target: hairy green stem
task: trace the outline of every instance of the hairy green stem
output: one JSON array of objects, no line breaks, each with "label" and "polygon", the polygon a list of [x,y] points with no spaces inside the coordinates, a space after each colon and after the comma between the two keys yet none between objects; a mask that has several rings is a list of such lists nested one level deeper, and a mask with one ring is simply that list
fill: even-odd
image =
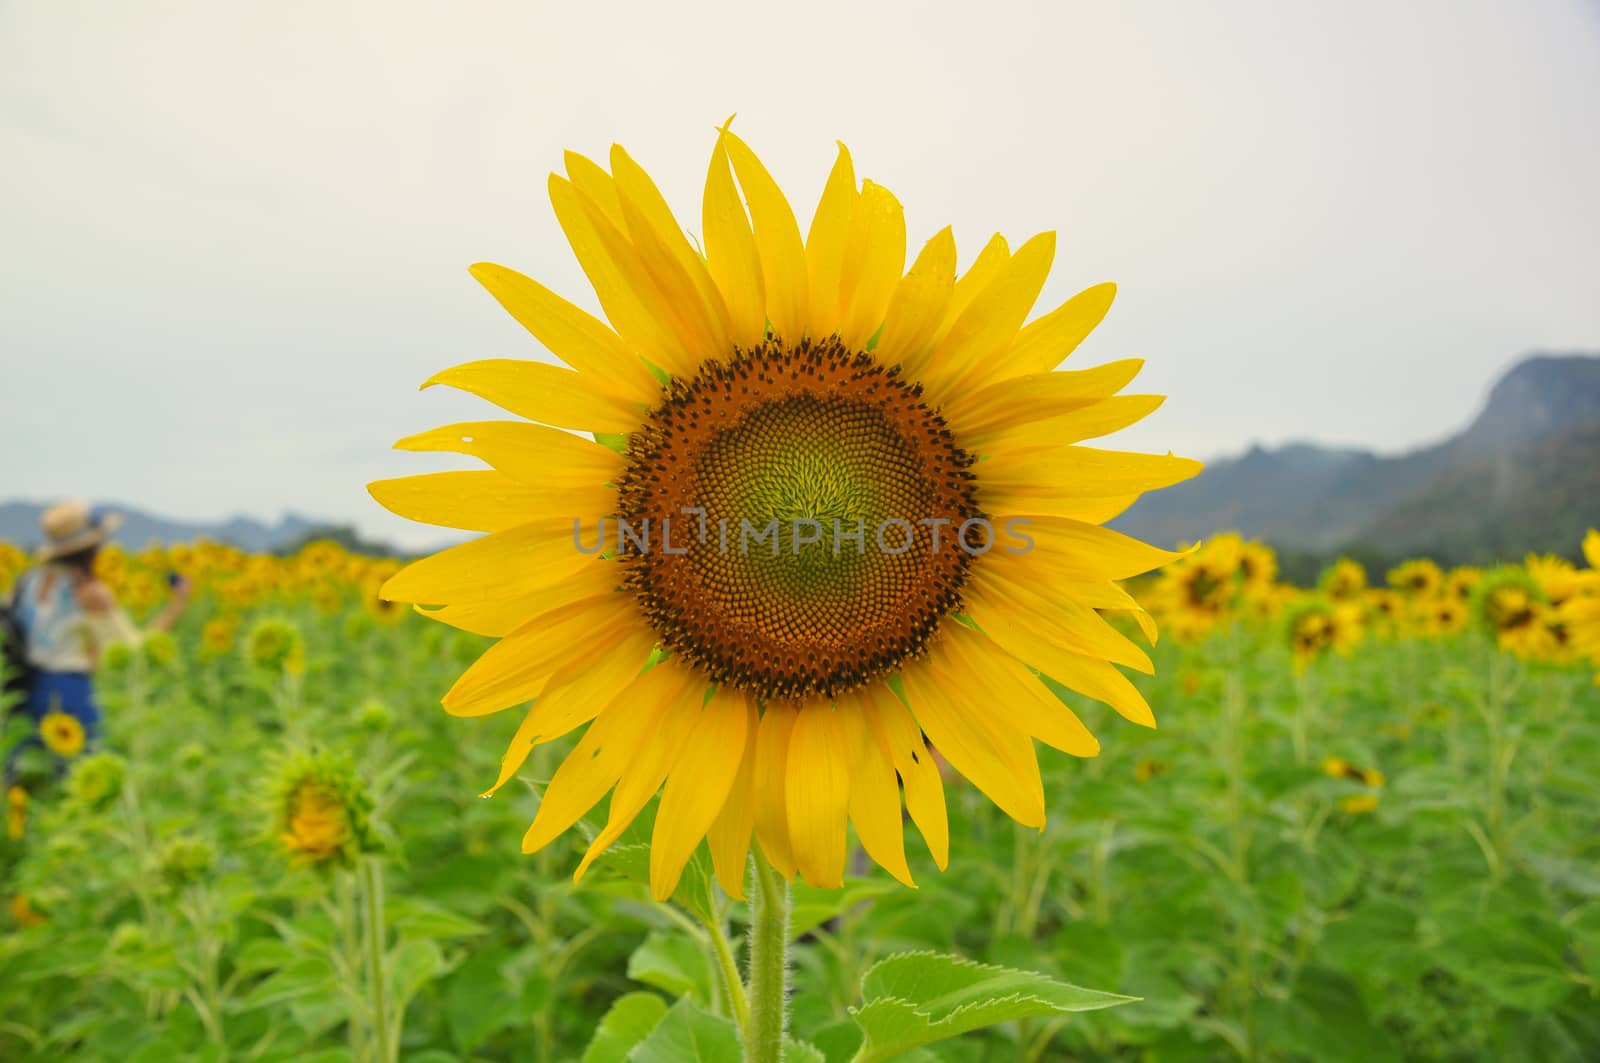
[{"label": "hairy green stem", "polygon": [[388,1020],[387,975],[385,955],[384,904],[382,868],[378,857],[365,857],[361,867],[367,959],[367,975],[375,1053],[378,1063],[396,1063],[397,1057],[390,1034],[391,1030]]},{"label": "hairy green stem", "polygon": [[766,860],[758,845],[753,847],[754,881],[751,902],[750,972],[749,983],[749,1020],[744,1046],[744,1063],[782,1063],[783,1041],[787,1020],[788,958],[790,907],[789,885]]},{"label": "hairy green stem", "polygon": [[715,958],[727,995],[731,1011],[741,1036],[748,1039],[750,1016],[748,999],[722,918],[711,918],[704,921]]}]

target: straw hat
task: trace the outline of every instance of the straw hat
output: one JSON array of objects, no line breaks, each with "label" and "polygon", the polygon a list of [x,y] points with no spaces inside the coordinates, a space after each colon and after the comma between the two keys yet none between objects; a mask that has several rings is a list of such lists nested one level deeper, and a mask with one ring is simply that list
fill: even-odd
[{"label": "straw hat", "polygon": [[74,500],[54,504],[46,508],[41,515],[40,522],[44,540],[37,553],[40,562],[47,562],[105,543],[122,524],[122,515],[92,509],[86,501]]}]

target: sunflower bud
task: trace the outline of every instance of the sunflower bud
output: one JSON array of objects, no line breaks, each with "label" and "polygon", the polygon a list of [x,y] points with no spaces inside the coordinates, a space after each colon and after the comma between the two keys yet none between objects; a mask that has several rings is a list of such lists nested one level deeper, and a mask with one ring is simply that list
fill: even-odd
[{"label": "sunflower bud", "polygon": [[304,640],[299,628],[287,620],[267,618],[257,622],[250,632],[245,643],[245,655],[248,662],[262,671],[298,674],[304,668]]},{"label": "sunflower bud", "polygon": [[126,767],[124,759],[114,753],[102,752],[83,757],[75,766],[68,780],[68,790],[74,801],[93,810],[103,809],[121,793]]},{"label": "sunflower bud", "polygon": [[294,864],[330,869],[350,865],[363,853],[377,851],[378,845],[371,826],[372,800],[349,758],[324,750],[292,753],[279,765],[271,794],[272,832]]}]

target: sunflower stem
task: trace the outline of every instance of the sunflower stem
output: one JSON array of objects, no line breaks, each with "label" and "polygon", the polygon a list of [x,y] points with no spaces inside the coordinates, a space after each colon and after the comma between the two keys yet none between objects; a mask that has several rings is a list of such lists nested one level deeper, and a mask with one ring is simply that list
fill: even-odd
[{"label": "sunflower stem", "polygon": [[370,1028],[373,1035],[376,1060],[380,1063],[395,1063],[397,1058],[392,1041],[388,1017],[386,947],[382,867],[378,857],[367,857],[362,862],[361,867],[367,959],[367,974],[371,1013]]},{"label": "sunflower stem", "polygon": [[790,905],[789,885],[769,863],[758,846],[753,846],[754,884],[751,900],[751,928],[749,994],[749,1021],[744,1040],[744,1063],[781,1063],[787,1018],[788,960]]}]

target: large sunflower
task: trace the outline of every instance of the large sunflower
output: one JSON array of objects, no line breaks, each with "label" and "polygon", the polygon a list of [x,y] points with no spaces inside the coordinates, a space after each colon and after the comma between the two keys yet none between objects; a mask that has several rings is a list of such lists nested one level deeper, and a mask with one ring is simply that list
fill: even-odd
[{"label": "large sunflower", "polygon": [[702,206],[703,252],[690,242],[648,175],[618,146],[609,170],[573,153],[548,185],[556,215],[606,314],[603,322],[507,267],[479,264],[472,275],[567,368],[535,361],[480,360],[429,380],[475,393],[523,419],[458,424],[401,440],[400,449],[463,452],[491,466],[377,482],[370,490],[385,507],[413,520],[489,534],[407,566],[381,592],[452,626],[499,639],[443,698],[448,712],[475,717],[536,699],[513,737],[495,788],[513,776],[535,746],[588,726],[547,787],[522,848],[541,849],[611,792],[608,821],[577,869],[579,876],[661,790],[652,843],[652,892],[669,897],[693,849],[707,837],[719,881],[740,897],[752,835],[777,871],[825,887],[842,882],[848,823],[869,855],[908,885],[901,798],[940,868],[949,854],[944,792],[928,743],[1015,820],[1042,828],[1046,806],[1033,739],[1081,757],[1097,753],[1097,740],[1039,679],[1041,673],[1152,726],[1152,710],[1116,665],[1150,671],[1150,658],[1103,619],[1100,610],[1138,610],[1115,581],[1157,568],[1175,556],[1100,527],[1143,493],[1195,475],[1195,461],[1080,446],[1146,416],[1161,397],[1117,394],[1142,366],[1134,359],[1076,372],[1053,372],[1107,313],[1115,287],[1100,284],[1025,325],[1052,263],[1056,239],[1046,232],[1014,249],[996,234],[959,279],[951,230],[933,236],[906,272],[903,208],[882,185],[858,181],[842,145],[807,235],[758,156],[724,127],[713,150]]}]

